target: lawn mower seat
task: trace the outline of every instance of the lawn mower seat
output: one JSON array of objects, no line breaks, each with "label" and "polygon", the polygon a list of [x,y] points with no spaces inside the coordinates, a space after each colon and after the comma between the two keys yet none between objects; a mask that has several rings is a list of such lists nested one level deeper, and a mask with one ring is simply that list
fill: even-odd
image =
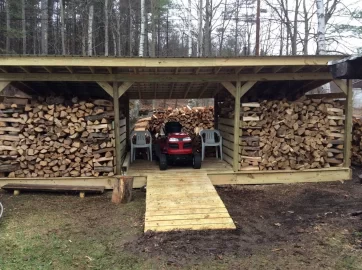
[{"label": "lawn mower seat", "polygon": [[165,134],[166,136],[171,133],[181,133],[182,131],[182,125],[178,122],[167,122],[165,125]]}]

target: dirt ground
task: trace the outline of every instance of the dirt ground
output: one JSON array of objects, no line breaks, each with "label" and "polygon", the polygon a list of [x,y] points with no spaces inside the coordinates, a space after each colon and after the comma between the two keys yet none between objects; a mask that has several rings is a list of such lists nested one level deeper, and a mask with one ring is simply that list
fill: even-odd
[{"label": "dirt ground", "polygon": [[143,234],[145,203],[145,194],[142,190],[135,191],[135,198],[132,203],[122,206],[116,206],[110,203],[111,194],[88,196],[82,200],[74,194],[26,193],[16,197],[9,193],[0,192],[0,201],[5,205],[5,213],[0,222],[0,269],[362,269],[362,215],[352,216],[353,212],[362,211],[362,187],[357,176],[362,170],[355,169],[353,181],[327,183],[255,186],[243,186],[218,188],[219,193],[239,229],[232,231],[218,231],[151,233]]}]

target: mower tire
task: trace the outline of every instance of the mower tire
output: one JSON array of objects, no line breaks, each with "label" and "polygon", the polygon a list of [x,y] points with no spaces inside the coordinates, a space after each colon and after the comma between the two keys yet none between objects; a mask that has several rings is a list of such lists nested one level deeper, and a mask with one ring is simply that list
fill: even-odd
[{"label": "mower tire", "polygon": [[160,170],[167,170],[168,165],[167,162],[167,158],[165,154],[160,154],[159,157],[159,166]]},{"label": "mower tire", "polygon": [[194,154],[193,159],[193,168],[195,169],[199,169],[201,168],[202,158],[201,160],[201,155],[199,153],[195,153],[197,154]]}]

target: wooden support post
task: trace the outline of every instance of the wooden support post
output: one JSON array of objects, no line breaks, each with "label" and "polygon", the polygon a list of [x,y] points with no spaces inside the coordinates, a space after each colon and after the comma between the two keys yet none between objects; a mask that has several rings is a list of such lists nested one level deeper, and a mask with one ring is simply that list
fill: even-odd
[{"label": "wooden support post", "polygon": [[115,174],[120,176],[121,172],[121,157],[120,130],[120,120],[119,101],[118,88],[118,84],[117,82],[113,82],[113,92],[114,112],[114,120],[115,140],[116,163]]},{"label": "wooden support post", "polygon": [[352,123],[353,105],[353,101],[352,80],[347,80],[347,95],[345,105],[345,131],[344,152],[344,167],[350,167],[351,165],[351,153],[352,133]]},{"label": "wooden support post", "polygon": [[0,80],[0,92],[1,92],[12,82],[8,81],[3,81],[1,82]]},{"label": "wooden support post", "polygon": [[129,203],[132,199],[133,179],[133,177],[121,176],[116,176],[116,178],[113,190],[112,197],[112,202],[116,204],[123,203]]},{"label": "wooden support post", "polygon": [[81,199],[85,198],[85,192],[80,192],[80,198],[83,198]]},{"label": "wooden support post", "polygon": [[240,105],[241,93],[241,82],[237,80],[236,84],[235,103],[235,107],[234,112],[235,110],[234,121],[234,138],[233,159],[233,169],[236,173],[239,169],[239,151],[240,131],[240,109],[241,103]]},{"label": "wooden support post", "polygon": [[130,138],[130,126],[129,107],[129,96],[130,95],[126,94],[125,103],[124,110],[125,108],[126,125],[126,137],[127,151],[129,148]]},{"label": "wooden support post", "polygon": [[218,100],[218,95],[215,95],[214,98],[214,128],[217,129],[218,129],[218,120],[219,116],[218,118],[219,113]]}]

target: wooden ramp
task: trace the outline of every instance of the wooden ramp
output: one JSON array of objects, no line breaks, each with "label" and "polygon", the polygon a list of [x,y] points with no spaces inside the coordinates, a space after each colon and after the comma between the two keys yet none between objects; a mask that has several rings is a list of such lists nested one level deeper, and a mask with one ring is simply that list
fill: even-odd
[{"label": "wooden ramp", "polygon": [[148,175],[147,180],[146,208],[145,227],[145,232],[149,230],[154,231],[190,230],[227,229],[234,229],[236,228],[225,206],[208,177],[206,172],[201,170],[189,170],[181,173],[176,171],[160,171],[157,173]]}]

